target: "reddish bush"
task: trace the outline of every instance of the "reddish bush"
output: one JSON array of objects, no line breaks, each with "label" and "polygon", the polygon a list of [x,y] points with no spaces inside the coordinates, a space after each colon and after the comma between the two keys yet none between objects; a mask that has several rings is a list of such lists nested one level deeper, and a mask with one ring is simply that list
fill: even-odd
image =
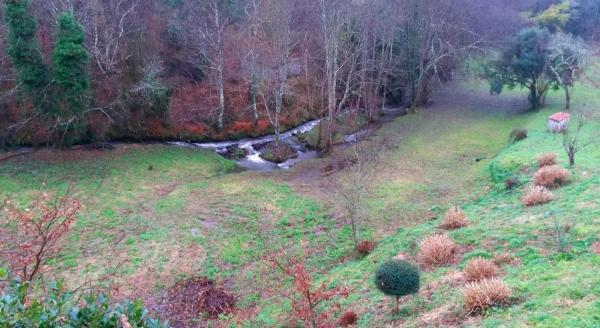
[{"label": "reddish bush", "polygon": [[592,244],[590,248],[592,252],[598,255],[600,255],[600,242],[597,241]]},{"label": "reddish bush", "polygon": [[556,154],[552,153],[545,153],[537,157],[538,167],[552,166],[557,164],[557,158]]},{"label": "reddish bush", "polygon": [[368,255],[374,250],[375,246],[373,242],[369,240],[363,240],[358,243],[356,247],[356,251],[362,256],[366,256]]},{"label": "reddish bush", "polygon": [[347,311],[339,318],[338,322],[339,326],[345,327],[350,326],[356,324],[358,320],[358,316],[355,312],[351,311]]},{"label": "reddish bush", "polygon": [[545,166],[540,168],[534,175],[534,184],[537,186],[542,186],[548,188],[554,188],[559,186],[569,181],[569,171],[565,169],[555,165],[552,166]]},{"label": "reddish bush", "polygon": [[250,134],[254,132],[254,126],[253,122],[249,121],[236,121],[232,123],[231,123],[227,130],[229,134]]},{"label": "reddish bush", "polygon": [[528,131],[524,129],[514,129],[511,133],[509,138],[511,143],[513,143],[524,140],[525,139],[528,137]]},{"label": "reddish bush", "polygon": [[524,195],[521,200],[524,206],[533,206],[547,203],[553,200],[554,198],[553,194],[546,188],[542,186],[530,186],[526,191]]},{"label": "reddish bush", "polygon": [[328,288],[325,284],[315,286],[311,276],[302,261],[295,259],[291,259],[284,263],[280,262],[274,255],[267,258],[267,262],[271,268],[281,271],[287,277],[292,279],[293,283],[293,288],[288,292],[289,287],[282,288],[282,293],[292,300],[292,309],[296,318],[304,323],[305,326],[312,327],[327,327],[335,325],[331,320],[333,314],[332,307],[324,309],[320,309],[320,304],[336,297],[347,297],[349,293],[348,289],[343,287]]},{"label": "reddish bush", "polygon": [[0,254],[7,263],[14,274],[19,275],[22,280],[31,281],[43,272],[49,262],[57,257],[61,250],[61,243],[70,230],[81,207],[81,203],[77,199],[70,197],[71,189],[63,196],[50,199],[48,195],[43,194],[24,211],[8,206],[9,219],[15,224],[8,224],[15,228],[0,227]]},{"label": "reddish bush", "polygon": [[463,290],[463,297],[465,309],[469,315],[470,314],[479,313],[493,306],[501,305],[507,303],[512,295],[512,291],[501,279],[493,278],[471,283],[466,285]]},{"label": "reddish bush", "polygon": [[266,120],[258,120],[257,123],[256,128],[258,133],[265,133],[270,127],[270,123]]},{"label": "reddish bush", "polygon": [[506,190],[511,190],[515,188],[519,182],[519,181],[517,177],[510,177],[505,180],[505,186]]},{"label": "reddish bush", "polygon": [[467,282],[474,282],[496,277],[499,273],[499,270],[495,263],[489,260],[485,259],[481,257],[477,257],[470,260],[466,265],[464,272],[464,276]]},{"label": "reddish bush", "polygon": [[425,238],[419,242],[418,258],[422,264],[435,266],[449,263],[456,251],[456,245],[452,239],[446,235],[434,235]]},{"label": "reddish bush", "polygon": [[459,206],[452,207],[446,212],[444,220],[440,225],[440,229],[441,228],[449,230],[458,229],[468,225],[468,221],[464,212]]}]

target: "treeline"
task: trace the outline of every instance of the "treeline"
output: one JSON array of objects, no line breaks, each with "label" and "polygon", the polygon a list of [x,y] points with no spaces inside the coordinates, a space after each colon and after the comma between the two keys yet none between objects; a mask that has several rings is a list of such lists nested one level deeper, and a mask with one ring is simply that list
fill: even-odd
[{"label": "treeline", "polygon": [[[193,140],[233,138],[279,131],[311,118],[333,118],[341,111],[358,112],[373,121],[384,106],[407,106],[412,110],[427,105],[434,85],[450,80],[465,56],[483,52],[491,46],[499,46],[523,26],[533,23],[533,17],[551,22],[557,18],[561,28],[590,40],[597,39],[599,0],[583,0],[566,2],[546,1],[526,1],[506,0],[490,3],[474,0],[356,0],[73,0],[3,0],[2,24],[0,30],[3,51],[0,56],[0,114],[3,144],[46,144],[61,145],[108,140],[172,139]],[[331,148],[336,120],[325,119],[321,147]],[[557,15],[539,16],[552,5]],[[523,11],[531,11],[528,19]]]}]

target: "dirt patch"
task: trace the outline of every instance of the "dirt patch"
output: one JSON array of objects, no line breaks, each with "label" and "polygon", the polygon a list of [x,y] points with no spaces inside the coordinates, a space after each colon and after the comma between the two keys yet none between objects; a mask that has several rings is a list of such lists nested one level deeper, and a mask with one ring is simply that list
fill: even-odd
[{"label": "dirt patch", "polygon": [[172,183],[167,185],[158,186],[154,188],[155,192],[155,193],[158,197],[163,198],[167,196],[173,192],[179,185],[181,183],[177,182],[176,183]]},{"label": "dirt patch", "polygon": [[457,309],[458,307],[454,304],[447,304],[440,307],[431,310],[420,315],[418,319],[419,326],[426,327],[457,327],[461,326],[461,322],[460,317],[457,313]]},{"label": "dirt patch", "polygon": [[221,314],[232,313],[235,309],[236,297],[232,294],[223,288],[218,286],[212,281],[205,278],[194,278],[189,280],[183,281],[170,288],[159,293],[146,302],[148,309],[156,314],[163,319],[168,321],[171,327],[178,328],[205,327],[207,319],[216,319]]}]

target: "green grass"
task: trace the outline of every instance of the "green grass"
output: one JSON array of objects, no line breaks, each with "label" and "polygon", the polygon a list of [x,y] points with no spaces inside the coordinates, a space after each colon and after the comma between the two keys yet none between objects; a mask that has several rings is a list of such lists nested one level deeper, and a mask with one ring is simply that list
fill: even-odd
[{"label": "green grass", "polygon": [[[545,130],[547,115],[561,109],[561,93],[550,94],[546,110],[530,113],[517,111],[526,105],[524,92],[516,90],[498,97],[490,97],[483,83],[467,82],[446,90],[432,107],[387,124],[366,144],[384,145],[387,166],[381,170],[366,205],[368,213],[363,219],[363,236],[373,236],[377,242],[376,252],[361,260],[352,257],[351,233],[328,190],[320,190],[316,180],[309,190],[300,193],[303,168],[327,163],[327,159],[316,159],[286,173],[235,172],[234,164],[210,152],[157,145],[123,146],[115,153],[64,160],[21,159],[0,164],[0,200],[9,197],[24,208],[39,192],[60,193],[71,183],[84,205],[61,258],[54,264],[73,286],[89,275],[116,272],[120,283],[129,287],[124,296],[151,292],[189,276],[202,275],[226,283],[240,297],[239,306],[259,312],[246,326],[278,327],[288,317],[291,305],[275,288],[278,274],[260,262],[261,257],[274,249],[285,250],[286,255],[303,255],[316,280],[329,286],[346,285],[355,289],[347,299],[339,299],[343,309],[352,309],[360,315],[359,327],[400,326],[436,326],[441,316],[464,321],[460,288],[439,283],[442,278],[462,269],[468,258],[508,253],[520,260],[519,266],[504,265],[504,278],[519,301],[509,307],[491,310],[482,317],[466,321],[463,325],[484,326],[595,327],[600,321],[600,277],[596,272],[600,259],[589,250],[600,234],[600,144],[578,153],[571,183],[555,191],[556,200],[540,207],[524,208],[520,203],[521,189],[509,194],[504,191],[503,178],[514,175],[526,182],[535,170],[535,157],[543,152],[556,152],[563,167],[568,163],[557,138]],[[400,252],[414,257],[418,240],[436,232],[442,212],[454,203],[464,208],[472,224],[449,235],[466,250],[457,265],[424,272],[422,286],[432,292],[406,301],[399,315],[391,316],[391,302],[374,288],[371,276],[377,266]],[[577,87],[574,94],[575,107],[597,108],[600,104],[596,89]],[[559,254],[553,234],[554,223],[572,225],[568,254]],[[509,146],[507,137],[514,128],[528,128],[529,138]],[[585,139],[600,129],[599,124],[589,124],[584,131]]]},{"label": "green grass", "polygon": [[[401,127],[419,135],[406,137],[396,151],[389,154],[398,164],[394,169],[410,167],[415,172],[407,178],[390,181],[393,174],[384,174],[388,184],[381,187],[376,205],[385,209],[387,197],[417,203],[411,206],[397,204],[396,210],[419,209],[434,205],[446,207],[458,199],[473,224],[449,234],[457,243],[471,249],[463,257],[462,264],[470,257],[509,253],[522,262],[517,266],[504,265],[505,279],[520,302],[505,308],[493,309],[477,320],[464,324],[476,326],[597,327],[600,323],[600,277],[594,268],[600,263],[600,257],[590,251],[591,244],[600,239],[600,164],[600,144],[596,144],[578,154],[575,167],[570,170],[573,176],[571,183],[555,191],[556,201],[545,205],[531,208],[524,208],[520,202],[522,190],[506,194],[502,177],[517,175],[524,181],[531,179],[537,155],[546,152],[554,152],[559,155],[560,165],[567,166],[568,161],[557,137],[546,131],[546,116],[561,109],[561,94],[552,94],[544,111],[507,117],[497,113],[478,120],[478,114],[467,110],[439,117],[449,123],[440,127],[417,116],[398,121],[386,127],[382,134]],[[393,318],[389,313],[392,302],[376,291],[372,283],[360,286],[357,292],[361,298],[342,301],[344,306],[356,310],[361,316],[359,327],[370,327],[393,321],[403,326],[423,326],[440,325],[442,321],[425,321],[432,318],[456,317],[463,321],[462,301],[459,287],[438,286],[429,298],[421,295],[407,301],[402,312]],[[377,265],[400,252],[416,256],[416,243],[425,236],[439,232],[437,220],[399,229],[394,235],[383,238],[369,261],[348,262],[330,271],[324,279],[328,281],[342,281],[352,286],[374,271]],[[436,286],[447,273],[462,269],[459,265],[423,273],[423,286]],[[559,253],[554,227],[572,226],[572,232],[567,233],[567,254]],[[589,106],[590,102],[599,104],[594,90],[578,88],[576,106]],[[512,145],[506,144],[510,130],[517,127],[529,129],[529,138]],[[445,185],[451,186],[456,197],[435,200],[430,193]],[[591,138],[600,128],[600,124],[592,123],[585,127],[582,138]],[[413,184],[415,180],[430,180],[429,184],[418,183],[415,188],[404,188],[402,184]],[[477,165],[470,161],[475,155],[488,158]],[[458,151],[465,152],[467,160],[456,157]],[[426,194],[415,200],[415,192]],[[385,305],[383,309],[373,312],[381,305]]]}]

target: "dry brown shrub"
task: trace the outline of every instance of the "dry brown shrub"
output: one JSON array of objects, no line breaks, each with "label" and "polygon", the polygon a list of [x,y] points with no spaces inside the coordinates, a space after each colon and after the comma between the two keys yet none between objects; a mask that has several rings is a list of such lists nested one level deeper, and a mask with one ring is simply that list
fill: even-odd
[{"label": "dry brown shrub", "polygon": [[530,186],[526,191],[521,200],[524,206],[533,206],[547,203],[553,200],[554,196],[546,187],[540,186]]},{"label": "dry brown shrub", "polygon": [[497,266],[493,261],[485,259],[481,257],[477,257],[468,261],[465,267],[464,272],[464,276],[467,282],[474,282],[492,278],[497,277],[499,273],[499,270]]},{"label": "dry brown shrub", "polygon": [[534,175],[534,184],[537,186],[543,186],[547,188],[554,188],[559,186],[565,183],[569,180],[569,171],[556,165],[546,166],[540,168]]},{"label": "dry brown shrub", "polygon": [[458,229],[468,225],[468,221],[464,212],[461,208],[457,206],[453,206],[446,212],[444,220],[440,225],[440,228],[449,230]]},{"label": "dry brown shrub", "polygon": [[537,157],[538,167],[541,168],[547,166],[552,166],[557,164],[557,158],[556,154],[552,153],[544,153]]},{"label": "dry brown shrub", "polygon": [[456,252],[457,247],[453,240],[447,235],[440,234],[438,235],[434,235],[427,237],[419,242],[418,258],[422,264],[435,266],[449,263]]},{"label": "dry brown shrub", "polygon": [[467,284],[463,289],[463,297],[465,309],[469,315],[470,314],[479,313],[493,306],[507,304],[512,295],[511,289],[501,280],[497,278],[493,278]]}]

